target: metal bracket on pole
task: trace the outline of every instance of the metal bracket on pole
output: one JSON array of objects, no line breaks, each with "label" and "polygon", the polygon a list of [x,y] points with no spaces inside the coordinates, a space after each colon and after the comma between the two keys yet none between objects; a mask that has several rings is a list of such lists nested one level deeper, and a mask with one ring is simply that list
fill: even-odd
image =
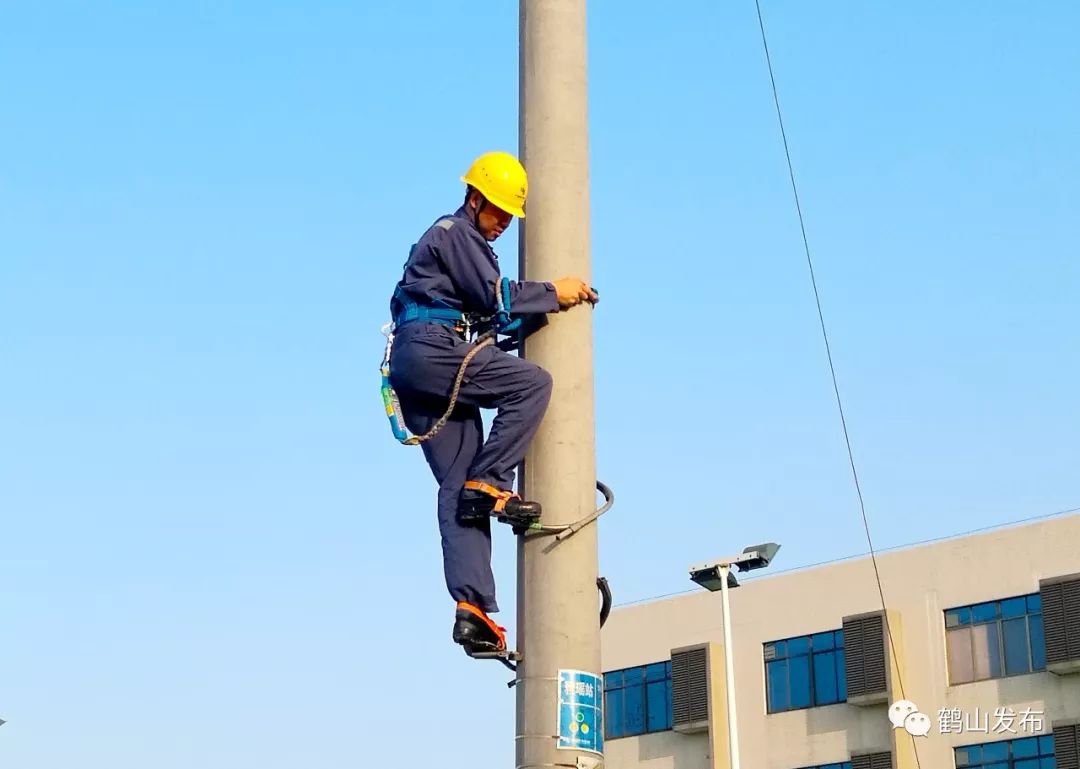
[{"label": "metal bracket on pole", "polygon": [[522,659],[522,655],[518,652],[509,650],[498,652],[475,652],[468,655],[475,659],[496,659],[511,670],[516,672],[517,667],[515,663]]},{"label": "metal bracket on pole", "polygon": [[523,764],[519,765],[514,769],[534,769],[538,767],[551,767],[573,769],[597,769],[601,764],[602,759],[594,757],[578,755],[573,763],[543,763]]}]

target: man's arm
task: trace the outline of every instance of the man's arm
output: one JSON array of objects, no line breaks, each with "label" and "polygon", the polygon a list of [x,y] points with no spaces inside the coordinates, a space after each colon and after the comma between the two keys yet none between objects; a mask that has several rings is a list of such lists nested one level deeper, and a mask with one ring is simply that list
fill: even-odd
[{"label": "man's arm", "polygon": [[[492,315],[498,308],[496,293],[501,276],[495,259],[490,249],[479,235],[459,223],[447,230],[438,247],[443,264],[455,286],[463,298],[468,310]],[[511,299],[510,312],[515,315],[552,313],[585,301],[597,301],[597,296],[578,278],[563,278],[556,281],[509,281]]]},{"label": "man's arm", "polygon": [[[455,223],[446,233],[439,246],[440,255],[444,266],[469,310],[492,315],[497,309],[497,298],[496,293],[501,276],[495,259],[486,243],[476,234],[460,223]],[[554,283],[535,281],[510,281],[511,311],[515,314],[545,313],[558,311],[560,306]]]},{"label": "man's arm", "polygon": [[510,312],[515,315],[549,313],[556,312],[561,308],[555,285],[551,282],[529,281],[509,281],[511,298]]},{"label": "man's arm", "polygon": [[[575,277],[566,277],[550,282],[523,281],[519,282],[510,281],[512,314],[548,313],[571,307],[584,302],[590,302],[594,304],[599,301],[598,294],[583,281]],[[554,309],[547,309],[553,296],[555,303]],[[530,309],[535,306],[544,309]]]}]

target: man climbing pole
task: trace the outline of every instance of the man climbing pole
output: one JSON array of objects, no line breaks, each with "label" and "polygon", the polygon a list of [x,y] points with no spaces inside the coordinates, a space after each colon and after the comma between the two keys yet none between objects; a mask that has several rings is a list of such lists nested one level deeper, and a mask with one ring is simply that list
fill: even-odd
[{"label": "man climbing pole", "polygon": [[[495,151],[478,157],[460,180],[466,184],[465,202],[452,214],[439,218],[412,248],[391,302],[394,334],[389,362],[390,380],[399,400],[406,427],[418,436],[438,486],[438,506],[446,585],[456,605],[452,639],[470,653],[506,651],[505,632],[488,616],[498,610],[491,560],[491,518],[523,528],[540,518],[540,505],[513,494],[514,474],[546,411],[552,390],[552,377],[537,365],[490,344],[476,351],[469,335],[501,318],[558,312],[585,302],[595,303],[599,297],[581,278],[567,277],[552,281],[511,281],[501,276],[497,257],[490,244],[508,228],[514,216],[523,218],[528,185],[526,171],[513,155]],[[465,368],[454,408],[442,423],[459,370],[470,351],[474,355]],[[498,410],[485,441],[480,409]]]}]

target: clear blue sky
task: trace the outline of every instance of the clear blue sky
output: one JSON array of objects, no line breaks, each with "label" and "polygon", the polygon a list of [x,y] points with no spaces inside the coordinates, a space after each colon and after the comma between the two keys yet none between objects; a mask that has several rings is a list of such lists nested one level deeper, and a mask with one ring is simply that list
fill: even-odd
[{"label": "clear blue sky", "polygon": [[[415,754],[415,766],[511,766],[514,704],[504,668],[468,660],[449,640],[451,605],[443,587],[432,483],[419,452],[394,443],[379,404],[377,371],[388,296],[413,239],[461,199],[458,176],[477,152],[517,146],[516,3],[4,3],[0,8],[0,712],[0,764],[21,769],[352,769]],[[819,279],[877,547],[886,547],[1080,505],[1078,260],[1080,9],[1072,2],[763,2]],[[594,280],[604,297],[595,314],[598,468],[619,499],[601,527],[601,566],[620,603],[687,589],[686,565],[763,539],[783,542],[777,569],[865,551],[783,159],[752,0],[733,3],[594,3],[589,16]],[[514,538],[501,530],[495,548],[505,623],[514,626]],[[516,229],[497,244],[510,273],[516,263]]]}]

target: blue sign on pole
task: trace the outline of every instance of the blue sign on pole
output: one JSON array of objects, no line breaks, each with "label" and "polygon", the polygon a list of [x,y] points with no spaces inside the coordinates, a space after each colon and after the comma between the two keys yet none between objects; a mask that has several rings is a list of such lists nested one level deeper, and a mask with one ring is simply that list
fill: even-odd
[{"label": "blue sign on pole", "polygon": [[558,749],[569,749],[603,753],[603,692],[601,676],[581,671],[560,669],[559,674],[558,721]]}]

